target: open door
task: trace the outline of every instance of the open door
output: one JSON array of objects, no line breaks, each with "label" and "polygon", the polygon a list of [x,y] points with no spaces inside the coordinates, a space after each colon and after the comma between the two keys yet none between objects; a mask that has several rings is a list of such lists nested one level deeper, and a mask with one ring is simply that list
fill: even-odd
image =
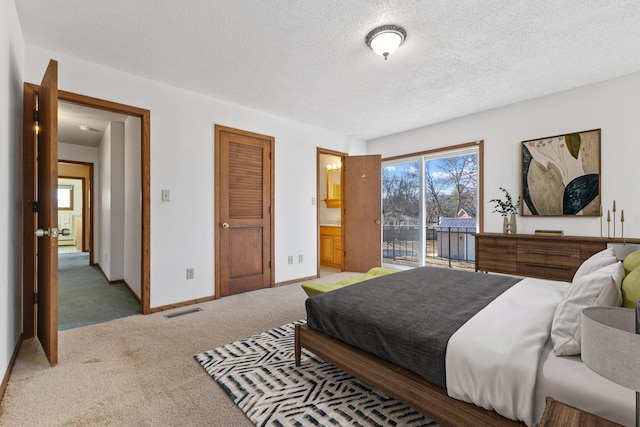
[{"label": "open door", "polygon": [[51,60],[43,77],[38,95],[38,128],[36,164],[37,162],[38,229],[43,230],[46,234],[38,238],[37,251],[37,334],[51,365],[56,365],[58,361],[58,256],[57,180],[58,140],[57,124],[58,88],[58,76],[57,61]]},{"label": "open door", "polygon": [[[51,60],[43,77],[36,99],[32,90],[25,86],[25,117],[29,105],[37,107],[37,114],[32,110],[33,123],[29,130],[25,125],[25,149],[29,156],[25,155],[25,203],[27,211],[25,218],[30,217],[29,221],[25,221],[25,250],[31,250],[31,254],[25,253],[25,263],[37,262],[37,269],[35,265],[24,268],[34,273],[26,276],[25,280],[33,280],[33,300],[24,295],[25,304],[31,303],[37,305],[37,328],[32,324],[25,324],[25,336],[37,335],[51,365],[58,364],[58,257],[57,181],[58,131],[57,126],[58,82],[57,61]],[[34,232],[38,238],[34,244]]]},{"label": "open door", "polygon": [[369,155],[367,156],[347,156],[343,164],[344,184],[343,216],[344,222],[344,271],[365,272],[374,267],[380,267],[382,254],[381,249],[381,155]]}]

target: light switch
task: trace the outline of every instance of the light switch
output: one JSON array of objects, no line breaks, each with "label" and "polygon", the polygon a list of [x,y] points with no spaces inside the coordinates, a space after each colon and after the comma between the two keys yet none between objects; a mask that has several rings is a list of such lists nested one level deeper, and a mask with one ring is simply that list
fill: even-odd
[{"label": "light switch", "polygon": [[162,201],[167,202],[171,201],[170,200],[170,190],[162,190]]}]

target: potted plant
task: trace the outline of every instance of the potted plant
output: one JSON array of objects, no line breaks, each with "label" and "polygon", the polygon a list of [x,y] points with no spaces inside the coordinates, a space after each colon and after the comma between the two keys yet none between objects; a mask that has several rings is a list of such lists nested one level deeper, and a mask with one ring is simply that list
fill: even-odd
[{"label": "potted plant", "polygon": [[[509,231],[514,234],[516,233],[516,215],[519,211],[521,200],[520,196],[514,204],[511,194],[504,188],[499,186],[500,190],[504,192],[504,199],[492,199],[488,202],[494,203],[494,208],[493,213],[498,213],[502,215],[503,219],[503,233],[507,234]],[[506,218],[510,215],[510,220]]]}]

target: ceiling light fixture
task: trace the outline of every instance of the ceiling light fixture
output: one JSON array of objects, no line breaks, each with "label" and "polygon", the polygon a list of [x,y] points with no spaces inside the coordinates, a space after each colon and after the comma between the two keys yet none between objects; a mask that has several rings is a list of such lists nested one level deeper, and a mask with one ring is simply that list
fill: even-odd
[{"label": "ceiling light fixture", "polygon": [[387,60],[388,56],[397,50],[399,46],[403,43],[406,37],[406,32],[402,27],[395,25],[385,25],[376,28],[369,32],[366,37],[366,44],[377,54],[383,56]]}]

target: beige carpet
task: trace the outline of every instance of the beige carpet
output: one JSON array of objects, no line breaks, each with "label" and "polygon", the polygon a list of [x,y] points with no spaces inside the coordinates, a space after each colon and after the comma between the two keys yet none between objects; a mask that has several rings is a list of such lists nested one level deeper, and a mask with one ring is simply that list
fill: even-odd
[{"label": "beige carpet", "polygon": [[[249,426],[253,425],[193,358],[196,354],[305,317],[304,302],[306,295],[298,284],[246,293],[188,307],[200,307],[204,311],[165,320],[164,315],[185,310],[184,308],[144,316],[136,315],[100,324],[59,332],[59,365],[53,368],[49,366],[37,340],[31,339],[24,342],[0,407],[0,426],[83,426],[105,425],[168,426],[202,425],[215,426]],[[341,273],[316,280],[329,283],[357,276],[362,273]]]}]

